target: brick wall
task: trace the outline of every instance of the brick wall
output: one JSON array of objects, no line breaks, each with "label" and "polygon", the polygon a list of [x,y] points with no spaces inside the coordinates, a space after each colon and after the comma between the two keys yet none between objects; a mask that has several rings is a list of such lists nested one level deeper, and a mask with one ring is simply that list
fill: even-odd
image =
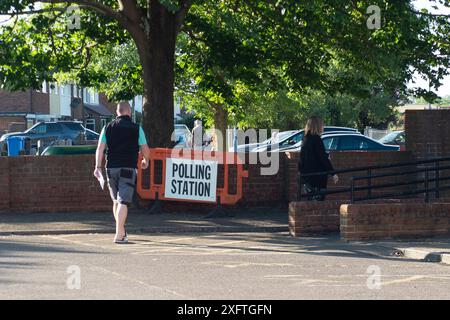
[{"label": "brick wall", "polygon": [[339,208],[346,200],[329,200],[331,201],[318,202],[314,201],[302,202],[291,202],[289,205],[289,231],[292,236],[305,236],[317,234],[321,234],[338,233],[340,230],[340,221]]},{"label": "brick wall", "polygon": [[[94,156],[89,155],[73,156],[33,157],[0,158],[0,166],[2,170],[0,177],[5,185],[2,192],[10,194],[10,200],[0,201],[0,209],[18,211],[66,211],[109,210],[110,200],[107,193],[100,190],[97,182],[92,175],[92,169],[94,165]],[[281,154],[279,170],[276,175],[266,176],[260,174],[261,164],[247,165],[249,172],[249,178],[244,178],[243,189],[244,195],[238,205],[243,207],[254,206],[286,206],[288,202],[296,197],[297,179],[297,162],[298,154]],[[337,168],[348,168],[356,163],[360,166],[381,163],[392,163],[396,161],[403,161],[410,158],[410,153],[395,152],[381,153],[350,153],[333,154],[333,161]],[[174,205],[179,210],[194,206],[200,210],[203,205],[195,204],[178,203]],[[223,175],[219,166],[218,186],[223,185]],[[230,181],[236,181],[235,174],[235,169],[230,169],[231,175],[235,175]],[[230,192],[235,192],[235,184],[230,184]],[[341,184],[346,184],[343,176]],[[12,181],[9,185],[4,181]],[[347,194],[341,198],[348,198]]]},{"label": "brick wall", "polygon": [[23,123],[26,127],[26,118],[24,117],[1,117],[0,120],[0,132],[2,132],[9,131],[11,122],[12,123]]},{"label": "brick wall", "polygon": [[50,108],[49,95],[46,93],[39,92],[33,91],[32,101],[33,107],[32,105],[33,111],[34,113],[45,114],[50,114]]},{"label": "brick wall", "polygon": [[[414,154],[418,160],[429,159],[441,157],[450,157],[450,126],[447,125],[450,121],[450,110],[444,109],[442,110],[406,110],[405,117],[406,148]],[[450,190],[443,190],[440,195],[450,198]],[[440,173],[441,177],[450,176],[450,170],[445,170]],[[434,171],[430,171],[430,179],[434,178]],[[440,166],[447,166],[450,162],[443,162]],[[448,181],[443,181],[440,185],[449,185]],[[433,166],[433,164],[429,165],[420,165],[421,168]],[[424,179],[424,172],[418,175]],[[433,182],[430,186],[434,186]]]},{"label": "brick wall", "polygon": [[33,91],[32,96],[32,110],[30,110],[30,93],[28,89],[27,91],[9,92],[4,90],[0,90],[0,112],[32,112],[45,114],[49,114],[49,98],[48,94]]},{"label": "brick wall", "polygon": [[282,153],[280,156],[280,164],[279,169],[276,175],[261,175],[261,169],[265,166],[258,164],[248,165],[248,178],[244,178],[243,187],[243,198],[241,201],[241,205],[252,206],[256,206],[279,205],[287,202],[285,187],[286,172],[285,163],[284,161],[285,157]]},{"label": "brick wall", "polygon": [[[347,200],[328,200],[324,201],[313,201],[289,202],[289,224],[290,234],[293,236],[305,236],[317,234],[323,234],[336,233],[340,232],[341,220],[341,213],[340,215],[341,206],[350,202]],[[379,199],[360,202],[359,204],[368,204],[369,206],[379,204],[398,204],[406,201],[403,199]],[[420,198],[408,199],[408,203],[414,203],[423,204],[425,199]]]},{"label": "brick wall", "polygon": [[431,158],[449,156],[450,154],[450,126],[447,125],[450,121],[450,110],[407,110],[405,116],[406,148],[415,154],[418,159]]},{"label": "brick wall", "polygon": [[0,211],[5,210],[7,210],[10,206],[10,187],[9,166],[9,162],[10,158],[6,157],[0,157]]},{"label": "brick wall", "polygon": [[111,203],[108,193],[101,190],[96,179],[91,175],[95,164],[93,156],[81,155],[79,156],[60,156],[38,157],[29,156],[15,157],[0,157],[0,210],[8,212],[52,212],[71,211],[75,212],[88,211],[104,211],[110,209]]},{"label": "brick wall", "polygon": [[450,202],[446,203],[419,203],[403,202],[401,203],[365,204],[346,204],[341,206],[340,211],[340,223],[341,239],[348,241],[353,241],[373,239],[419,238],[442,236],[446,236],[450,235],[449,221],[450,219]]},{"label": "brick wall", "polygon": [[[370,166],[381,165],[386,165],[398,163],[415,161],[414,155],[410,152],[401,152],[393,151],[380,152],[332,152],[330,158],[335,170]],[[288,200],[293,201],[297,200],[297,173],[299,153],[287,153],[286,158],[288,162],[287,165],[289,172],[287,175],[288,187]],[[331,190],[341,189],[350,186],[350,178],[353,176],[363,176],[367,175],[367,171],[361,171],[339,175],[339,182],[335,186],[330,180],[327,187]],[[372,185],[416,179],[417,175],[409,175],[394,177],[373,179]],[[393,192],[409,190],[415,186],[400,186],[398,187],[373,190],[372,195],[383,194],[389,192]],[[373,172],[378,174],[390,172],[394,173],[413,168],[407,167],[396,168],[377,170]],[[350,193],[331,195],[327,199],[350,199]],[[355,194],[359,197],[367,195],[367,191],[362,191]],[[355,185],[367,185],[367,182],[364,180]]]}]

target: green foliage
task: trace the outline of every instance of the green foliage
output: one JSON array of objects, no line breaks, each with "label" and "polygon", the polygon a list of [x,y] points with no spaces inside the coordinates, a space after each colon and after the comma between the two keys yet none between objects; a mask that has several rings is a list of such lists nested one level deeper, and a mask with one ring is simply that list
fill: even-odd
[{"label": "green foliage", "polygon": [[[100,64],[92,65],[93,57],[106,57],[110,55],[109,48],[123,44],[128,38],[127,32],[120,27],[116,21],[89,11],[80,11],[82,28],[70,30],[68,26],[69,17],[64,5],[47,5],[43,9],[54,7],[61,9],[53,12],[47,12],[28,16],[20,19],[12,18],[10,23],[0,28],[0,82],[6,89],[14,91],[31,87],[40,88],[42,81],[73,81],[85,87],[115,86],[110,80],[110,76]],[[22,5],[22,9],[28,9]]]},{"label": "green foliage", "polygon": [[[436,49],[447,50],[444,40],[448,34],[448,21],[413,14],[411,2],[371,1],[359,1],[350,4],[344,1],[321,1],[307,2],[289,1],[236,3],[232,1],[222,1],[210,5],[206,11],[202,5],[194,6],[186,22],[185,31],[179,38],[178,73],[178,88],[187,106],[212,122],[215,113],[220,108],[226,109],[233,123],[245,127],[253,126],[261,128],[270,127],[285,129],[299,128],[310,114],[321,114],[330,124],[357,126],[361,129],[366,125],[384,126],[395,117],[392,107],[402,103],[409,92],[406,85],[416,70],[431,78],[436,86],[449,65],[448,57],[436,55]],[[366,7],[377,3],[382,9],[382,29],[370,31],[366,26]],[[434,94],[415,88],[413,94],[430,98]]]},{"label": "green foliage", "polygon": [[[178,35],[176,54],[176,95],[181,96],[187,109],[194,111],[211,126],[220,110],[225,110],[231,122],[243,127],[255,126],[288,129],[301,127],[310,114],[322,115],[329,124],[356,126],[374,125],[383,126],[394,117],[392,107],[403,102],[405,96],[412,94],[430,101],[438,98],[431,92],[417,88],[409,92],[406,86],[416,71],[430,79],[431,88],[438,88],[450,65],[449,18],[414,13],[411,0],[399,1],[377,0],[350,1],[330,0],[302,1],[295,0],[257,1],[224,0],[220,1],[195,0]],[[106,92],[114,100],[130,99],[133,95],[144,93],[142,60],[136,49],[135,41],[118,21],[86,9],[81,10],[81,30],[67,29],[67,4],[47,4],[44,9],[57,8],[55,12],[38,13],[25,19],[12,19],[11,23],[0,27],[0,84],[11,91],[32,87],[39,88],[42,81],[71,81]],[[31,0],[3,0],[0,4],[0,12],[21,12],[35,9]],[[370,31],[366,26],[367,15],[366,10],[369,5],[378,5],[382,11],[382,28]],[[179,0],[157,0],[172,12],[180,10]],[[118,9],[118,2],[111,0],[98,1],[114,9]],[[147,11],[149,2],[140,0],[138,9]]]},{"label": "green foliage", "polygon": [[261,95],[258,93],[248,92],[243,102],[247,104],[247,114],[237,119],[237,126],[241,128],[274,128],[282,131],[298,129],[304,127],[308,118],[313,115],[319,116],[324,119],[326,125],[345,126],[354,127],[362,130],[367,126],[383,128],[396,119],[396,113],[392,107],[390,98],[383,95],[379,95],[364,99],[357,98],[348,94],[338,94],[332,96],[321,91],[316,90],[312,90],[302,94],[291,94],[284,92],[279,92],[268,95]]},{"label": "green foliage", "polygon": [[186,113],[181,115],[181,119],[177,120],[176,123],[179,124],[183,124],[187,126],[190,130],[192,130],[194,126],[194,123],[197,118],[194,114],[190,113]]}]

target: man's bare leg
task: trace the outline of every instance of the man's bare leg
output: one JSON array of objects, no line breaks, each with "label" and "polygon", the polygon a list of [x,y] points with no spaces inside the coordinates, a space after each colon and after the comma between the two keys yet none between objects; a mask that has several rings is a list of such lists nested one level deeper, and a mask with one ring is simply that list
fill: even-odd
[{"label": "man's bare leg", "polygon": [[118,218],[118,214],[117,210],[118,206],[118,202],[114,201],[113,204],[113,213],[116,224],[117,225]]},{"label": "man's bare leg", "polygon": [[116,213],[117,211],[116,228],[116,239],[122,239],[125,235],[125,224],[127,217],[128,208],[127,205],[122,204],[118,203]]}]

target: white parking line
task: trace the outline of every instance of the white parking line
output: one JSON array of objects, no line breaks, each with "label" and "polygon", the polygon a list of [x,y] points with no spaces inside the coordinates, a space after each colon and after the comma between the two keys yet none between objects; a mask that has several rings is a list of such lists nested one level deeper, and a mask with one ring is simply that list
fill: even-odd
[{"label": "white parking line", "polygon": [[195,238],[193,237],[184,237],[184,238],[168,239],[155,241],[153,242],[162,243],[166,243],[177,242],[185,240],[190,240]]}]

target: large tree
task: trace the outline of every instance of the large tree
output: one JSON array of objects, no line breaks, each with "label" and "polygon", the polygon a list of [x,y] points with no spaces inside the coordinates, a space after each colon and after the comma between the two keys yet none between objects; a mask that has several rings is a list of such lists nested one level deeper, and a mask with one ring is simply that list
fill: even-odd
[{"label": "large tree", "polygon": [[[124,38],[128,36],[132,38],[137,48],[142,69],[142,77],[144,85],[144,127],[147,134],[150,146],[169,146],[173,125],[174,57],[177,36],[182,26],[186,15],[192,3],[192,0],[162,0],[156,1],[120,0],[116,1],[108,0],[98,1],[76,0],[67,1],[61,0],[25,0],[21,1],[13,0],[7,0],[0,3],[0,12],[11,14],[16,16],[22,14],[36,14],[42,17],[41,21],[36,21],[26,29],[22,29],[22,36],[26,35],[33,38],[46,37],[50,43],[54,39],[52,32],[53,26],[58,19],[66,19],[71,14],[47,15],[51,12],[59,12],[64,13],[72,4],[77,5],[83,10],[88,10],[95,15],[88,14],[89,18],[81,21],[81,33],[87,34],[90,39],[95,39],[96,45],[100,45],[113,41],[121,42],[120,35]],[[23,47],[27,45],[27,40],[23,36],[20,44],[19,34],[15,34],[12,27],[12,37],[7,45],[11,49],[1,54],[13,57],[17,47]],[[64,71],[64,62],[56,57],[67,51],[67,47],[62,52],[48,51],[48,60],[52,60],[51,54],[55,54],[54,65]],[[16,83],[8,87],[15,88],[27,85],[26,76],[20,80],[3,77],[3,82],[11,81]],[[70,41],[74,31],[67,29],[57,37]],[[37,47],[28,50],[24,49],[25,54],[32,54],[40,51]],[[29,84],[36,87],[37,79],[30,79]],[[78,59],[77,52],[73,52],[72,60]],[[37,3],[49,4],[48,6],[36,7]],[[42,60],[43,69],[51,69]],[[73,66],[73,61],[65,61],[66,65]],[[24,56],[25,61],[31,59]],[[85,51],[86,47],[79,50]],[[20,63],[21,68],[25,64]]]},{"label": "large tree", "polygon": [[[31,14],[33,18],[16,20],[4,28],[0,37],[0,83],[7,88],[18,89],[31,86],[38,87],[41,80],[53,80],[56,74],[72,73],[82,86],[108,84],[113,86],[120,82],[125,86],[139,87],[139,79],[135,76],[140,73],[144,98],[144,126],[150,146],[169,146],[173,123],[173,96],[176,70],[185,76],[183,86],[207,97],[210,106],[229,114],[230,109],[239,110],[239,88],[243,86],[251,90],[256,86],[269,84],[269,90],[286,83],[289,91],[299,92],[313,88],[333,93],[348,92],[365,96],[372,94],[373,90],[359,83],[366,78],[372,83],[394,83],[401,91],[415,70],[427,76],[434,87],[439,84],[448,63],[448,18],[415,11],[410,1],[395,1],[381,0],[359,1],[323,0],[309,1],[285,0],[272,1],[236,0],[209,1],[205,0],[70,0],[3,0],[0,4],[0,12],[16,17],[25,14]],[[107,73],[87,67],[94,56],[121,54],[110,48],[123,45],[130,41],[134,42],[140,65],[130,70],[124,66],[114,83]],[[335,77],[328,75],[332,61],[342,61],[352,69],[364,73],[366,77]],[[382,15],[381,29],[371,30],[365,25],[369,15],[366,11],[370,5],[378,5]],[[72,3],[81,7],[81,28],[73,30],[66,28],[66,22],[71,13],[66,11]],[[39,1],[44,6],[35,6]]]}]

